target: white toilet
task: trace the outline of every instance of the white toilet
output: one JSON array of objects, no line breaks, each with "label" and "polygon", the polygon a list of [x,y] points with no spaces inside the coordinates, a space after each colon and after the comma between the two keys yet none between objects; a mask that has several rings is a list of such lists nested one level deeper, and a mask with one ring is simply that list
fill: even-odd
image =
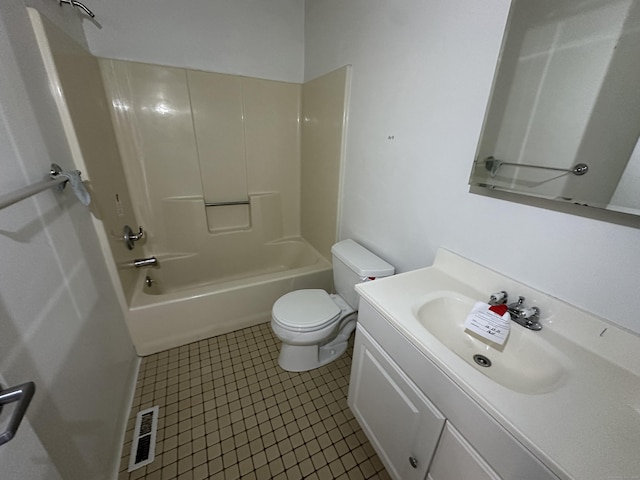
[{"label": "white toilet", "polygon": [[288,293],[279,298],[273,305],[271,325],[274,333],[282,342],[278,363],[284,370],[297,372],[315,369],[336,359],[346,350],[349,338],[356,326],[357,309],[359,296],[354,288],[356,284],[382,277],[393,275],[394,267],[352,240],[347,239],[336,243],[332,248],[334,282],[337,294],[330,294],[320,289],[305,289]]}]

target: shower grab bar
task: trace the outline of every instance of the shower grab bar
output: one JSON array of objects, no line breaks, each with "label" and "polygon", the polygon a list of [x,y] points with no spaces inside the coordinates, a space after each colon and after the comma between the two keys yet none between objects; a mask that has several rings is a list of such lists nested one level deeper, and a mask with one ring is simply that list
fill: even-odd
[{"label": "shower grab bar", "polygon": [[218,202],[205,202],[205,207],[229,206],[232,205],[249,205],[251,201],[247,200],[245,201],[240,201]]},{"label": "shower grab bar", "polygon": [[[0,210],[11,205],[36,194],[40,192],[56,186],[62,191],[69,178],[61,175],[62,171],[61,167],[54,163],[52,163],[50,172],[49,173],[51,178],[22,188],[7,194],[0,195]],[[76,172],[79,176],[81,172],[77,171]]]},{"label": "shower grab bar", "polygon": [[564,168],[552,167],[537,165],[515,163],[502,161],[494,158],[493,156],[489,156],[484,161],[479,163],[484,163],[486,170],[490,171],[490,174],[493,178],[497,173],[501,166],[505,165],[517,167],[532,168],[543,169],[557,171],[568,172],[578,176],[586,174],[589,168],[585,163],[578,163],[573,167],[568,169]]}]

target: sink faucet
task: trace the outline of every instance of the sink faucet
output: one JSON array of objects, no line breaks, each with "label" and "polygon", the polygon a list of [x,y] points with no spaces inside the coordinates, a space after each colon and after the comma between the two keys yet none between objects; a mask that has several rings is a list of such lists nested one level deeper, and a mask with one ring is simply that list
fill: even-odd
[{"label": "sink faucet", "polygon": [[[542,326],[539,322],[540,311],[538,307],[525,307],[524,305],[525,297],[519,296],[518,301],[513,303],[507,304],[507,310],[509,313],[512,320],[522,326],[531,330],[538,331],[542,329]],[[502,291],[491,295],[489,303],[491,305],[502,305],[507,303],[507,293]]]},{"label": "sink faucet", "polygon": [[526,298],[520,295],[518,301],[514,303],[508,304],[508,310],[512,320],[528,329],[537,331],[542,329],[542,326],[539,322],[540,311],[538,307],[526,307],[523,305]]}]

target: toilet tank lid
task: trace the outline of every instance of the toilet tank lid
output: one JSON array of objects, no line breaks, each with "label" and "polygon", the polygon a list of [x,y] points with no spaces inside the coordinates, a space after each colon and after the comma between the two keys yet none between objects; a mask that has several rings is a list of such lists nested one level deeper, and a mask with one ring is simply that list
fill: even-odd
[{"label": "toilet tank lid", "polygon": [[383,277],[393,275],[395,270],[393,266],[363,247],[351,239],[347,239],[334,244],[331,251],[333,255],[362,277]]}]

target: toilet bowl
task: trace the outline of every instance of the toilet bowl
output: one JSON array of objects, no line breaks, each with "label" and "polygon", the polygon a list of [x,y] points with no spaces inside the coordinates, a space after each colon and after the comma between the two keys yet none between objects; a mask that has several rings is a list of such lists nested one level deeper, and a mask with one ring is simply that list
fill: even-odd
[{"label": "toilet bowl", "polygon": [[354,288],[356,284],[377,278],[391,275],[395,272],[392,266],[352,240],[344,240],[334,245],[332,249],[334,272],[334,282],[338,293],[330,294],[320,289],[305,289],[288,293],[279,298],[273,305],[271,326],[274,333],[282,342],[278,363],[285,371],[305,371],[315,369],[336,359],[346,351],[350,335],[356,327],[358,296]]}]

